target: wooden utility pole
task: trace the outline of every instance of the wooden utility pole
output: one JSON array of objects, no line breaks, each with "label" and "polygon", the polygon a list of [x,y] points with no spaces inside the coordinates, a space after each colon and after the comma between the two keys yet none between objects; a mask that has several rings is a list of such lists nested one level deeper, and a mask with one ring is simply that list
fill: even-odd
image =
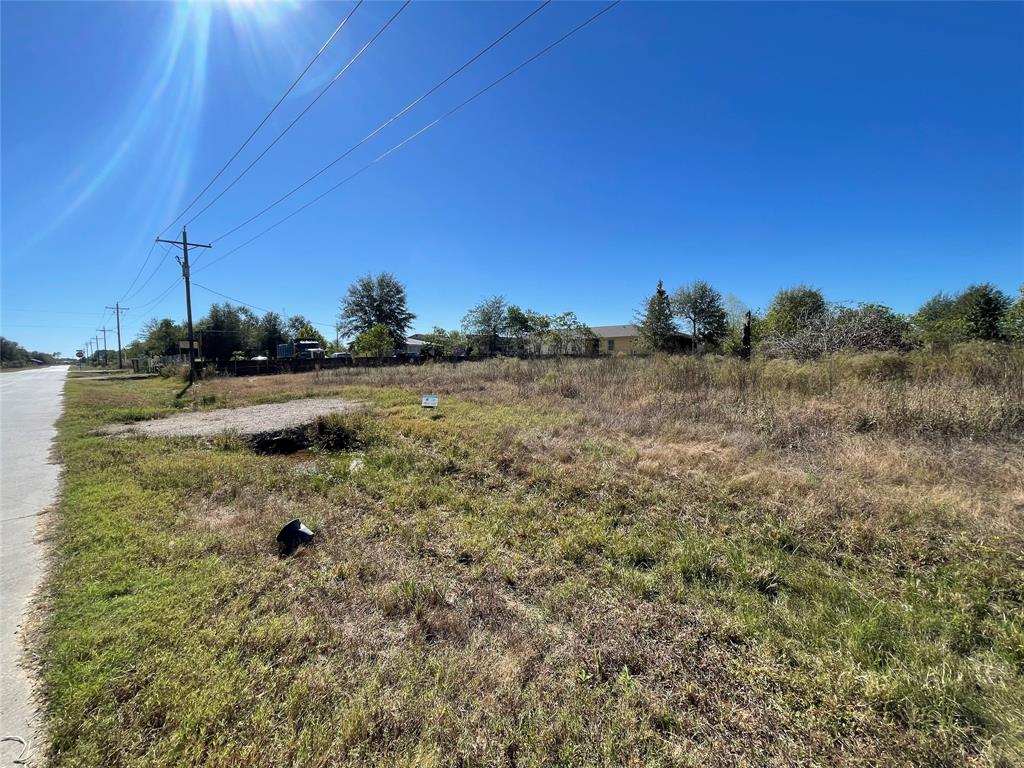
[{"label": "wooden utility pole", "polygon": [[121,308],[117,302],[114,307],[106,307],[106,309],[113,310],[115,313],[118,344],[118,369],[120,370],[123,366],[120,324],[120,313],[127,311],[128,308]]},{"label": "wooden utility pole", "polygon": [[97,365],[99,362],[99,354],[98,354],[100,350],[99,337],[98,335],[94,336],[95,346],[95,352]]},{"label": "wooden utility pole", "polygon": [[[181,265],[184,280],[187,310],[188,344],[189,348],[189,383],[195,383],[195,345],[191,305],[190,282],[189,245],[186,228],[183,226],[181,241],[174,241],[157,238],[157,242],[162,242],[180,246],[183,252],[182,257],[178,259]],[[191,247],[212,248],[210,244],[199,244],[193,243]]]},{"label": "wooden utility pole", "polygon": [[104,366],[107,367],[109,363],[108,356],[107,343],[107,339],[106,334],[108,330],[113,330],[104,327],[100,329],[96,329],[103,333],[103,350],[104,354],[103,358],[104,362]]}]

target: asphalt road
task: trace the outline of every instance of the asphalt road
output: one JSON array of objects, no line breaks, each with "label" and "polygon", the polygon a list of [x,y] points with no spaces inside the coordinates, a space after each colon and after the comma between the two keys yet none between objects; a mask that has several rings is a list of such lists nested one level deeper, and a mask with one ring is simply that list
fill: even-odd
[{"label": "asphalt road", "polygon": [[[35,712],[30,702],[28,678],[18,663],[21,651],[20,629],[28,599],[40,580],[42,573],[42,552],[35,536],[39,516],[55,499],[60,468],[50,462],[51,443],[56,433],[55,423],[63,408],[63,388],[68,367],[62,366],[0,374],[0,737],[15,736],[30,740]],[[0,743],[0,766],[12,765],[22,749],[17,743]]]}]

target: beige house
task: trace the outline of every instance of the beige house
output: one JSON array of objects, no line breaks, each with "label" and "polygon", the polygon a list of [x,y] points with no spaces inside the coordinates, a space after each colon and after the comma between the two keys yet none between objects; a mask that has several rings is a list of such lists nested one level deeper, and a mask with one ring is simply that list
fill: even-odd
[{"label": "beige house", "polygon": [[[623,324],[625,325],[595,326],[590,329],[596,338],[598,355],[624,355],[641,353],[639,327],[634,324]],[[692,343],[690,334],[677,333],[672,341],[675,351],[686,351],[690,349]]]},{"label": "beige house", "polygon": [[632,354],[637,351],[636,347],[640,338],[638,326],[632,324],[600,326],[591,327],[591,331],[597,337],[598,349],[598,354]]}]

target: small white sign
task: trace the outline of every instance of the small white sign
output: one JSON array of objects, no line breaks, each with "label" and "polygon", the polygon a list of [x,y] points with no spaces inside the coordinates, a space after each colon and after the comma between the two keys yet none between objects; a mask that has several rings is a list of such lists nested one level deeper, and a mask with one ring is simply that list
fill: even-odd
[{"label": "small white sign", "polygon": [[439,403],[439,396],[431,394],[422,396],[421,405],[424,408],[437,408]]}]

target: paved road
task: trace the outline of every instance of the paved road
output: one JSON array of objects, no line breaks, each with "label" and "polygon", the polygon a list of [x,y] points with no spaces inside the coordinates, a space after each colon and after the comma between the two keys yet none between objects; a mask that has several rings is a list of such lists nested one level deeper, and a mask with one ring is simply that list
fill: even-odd
[{"label": "paved road", "polygon": [[[12,735],[28,739],[35,711],[30,704],[27,678],[17,662],[21,651],[19,630],[28,598],[41,579],[41,553],[34,536],[39,514],[53,502],[57,490],[59,467],[49,462],[51,442],[56,433],[54,425],[63,408],[62,396],[67,367],[53,367],[0,374],[0,737]],[[21,746],[7,741],[0,745],[0,766],[8,767],[20,752]]]}]

